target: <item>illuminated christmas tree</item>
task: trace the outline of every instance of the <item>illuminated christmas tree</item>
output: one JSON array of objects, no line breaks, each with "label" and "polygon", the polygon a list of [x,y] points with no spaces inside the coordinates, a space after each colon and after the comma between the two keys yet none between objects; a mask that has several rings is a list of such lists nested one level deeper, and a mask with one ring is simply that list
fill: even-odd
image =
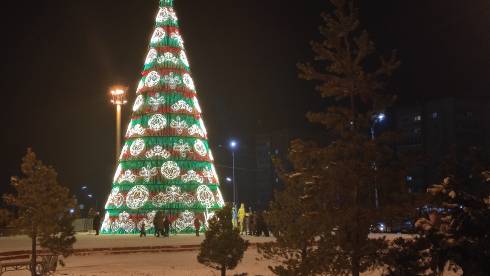
[{"label": "illuminated christmas tree", "polygon": [[157,211],[162,211],[172,222],[172,231],[178,233],[194,232],[194,218],[201,220],[204,229],[209,219],[214,215],[214,211],[224,206],[223,198],[219,189],[219,184],[207,138],[207,134],[201,114],[201,109],[197,100],[194,82],[191,76],[189,63],[185,52],[183,40],[179,30],[178,19],[173,7],[173,0],[160,0],[160,6],[140,82],[138,86],[132,114],[114,178],[111,192],[106,204],[106,212],[101,231],[106,234],[137,233],[143,222],[149,232],[153,232],[153,219]]}]

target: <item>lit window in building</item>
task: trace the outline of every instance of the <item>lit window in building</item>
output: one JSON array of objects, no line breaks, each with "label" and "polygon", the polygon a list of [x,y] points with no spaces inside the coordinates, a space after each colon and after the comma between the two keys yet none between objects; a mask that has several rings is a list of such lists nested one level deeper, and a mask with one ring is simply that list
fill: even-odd
[{"label": "lit window in building", "polygon": [[417,115],[414,117],[414,121],[417,121],[415,122],[420,121],[421,121],[422,118],[421,115]]},{"label": "lit window in building", "polygon": [[413,179],[413,177],[411,176],[406,176],[406,181],[412,181]]},{"label": "lit window in building", "polygon": [[438,118],[438,112],[433,112],[432,115],[433,120],[434,119]]}]

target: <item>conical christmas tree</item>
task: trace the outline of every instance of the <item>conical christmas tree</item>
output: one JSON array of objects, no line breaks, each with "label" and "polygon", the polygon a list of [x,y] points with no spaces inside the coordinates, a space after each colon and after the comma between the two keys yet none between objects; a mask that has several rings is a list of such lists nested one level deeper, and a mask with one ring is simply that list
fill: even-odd
[{"label": "conical christmas tree", "polygon": [[137,89],[131,120],[128,127],[118,166],[113,180],[112,189],[106,204],[106,212],[101,231],[106,234],[114,234],[137,233],[143,223],[149,232],[153,232],[153,219],[157,211],[161,210],[172,221],[172,231],[178,233],[194,232],[194,218],[200,219],[204,229],[208,219],[212,217],[215,210],[224,206],[223,198],[219,189],[219,183],[213,162],[213,158],[207,142],[207,133],[203,122],[194,84],[190,73],[190,69],[172,0],[160,0],[160,6],[156,19],[156,23],[145,62],[141,80]]}]

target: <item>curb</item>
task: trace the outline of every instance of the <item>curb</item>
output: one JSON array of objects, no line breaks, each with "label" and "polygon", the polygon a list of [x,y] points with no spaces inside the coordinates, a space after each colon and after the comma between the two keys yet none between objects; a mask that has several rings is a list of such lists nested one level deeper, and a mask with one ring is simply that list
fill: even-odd
[{"label": "curb", "polygon": [[[164,246],[151,246],[129,247],[120,247],[98,248],[94,248],[74,249],[73,255],[78,256],[86,256],[99,254],[110,255],[123,254],[146,253],[159,253],[182,252],[198,251],[200,247],[200,244],[194,244],[192,245]],[[0,252],[0,261],[7,261],[9,260],[30,257],[31,251],[29,250],[23,250],[21,251],[14,251]],[[38,250],[37,253],[40,254],[47,254],[50,252],[46,250]],[[249,246],[256,247],[258,243],[250,243]]]}]

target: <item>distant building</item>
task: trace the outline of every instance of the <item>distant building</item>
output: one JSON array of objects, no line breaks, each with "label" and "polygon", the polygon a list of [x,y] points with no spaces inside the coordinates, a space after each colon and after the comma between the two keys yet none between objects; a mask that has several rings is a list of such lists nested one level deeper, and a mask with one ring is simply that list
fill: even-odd
[{"label": "distant building", "polygon": [[423,155],[426,162],[422,162],[418,165],[411,168],[406,178],[407,184],[412,191],[420,191],[425,189],[428,185],[436,183],[442,177],[436,173],[440,163],[453,146],[465,148],[476,146],[490,154],[490,101],[486,100],[444,98],[428,101],[422,104],[395,107],[393,112],[395,128],[402,134],[402,141],[397,148],[401,152]]}]

